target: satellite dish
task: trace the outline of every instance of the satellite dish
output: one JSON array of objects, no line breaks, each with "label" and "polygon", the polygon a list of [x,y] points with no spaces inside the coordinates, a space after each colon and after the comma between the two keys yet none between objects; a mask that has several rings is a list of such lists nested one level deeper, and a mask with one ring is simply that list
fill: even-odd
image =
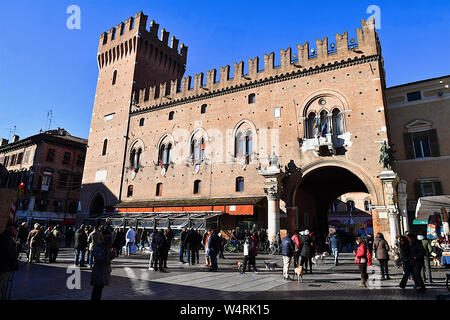
[{"label": "satellite dish", "polygon": [[198,173],[200,169],[200,165],[198,164],[196,164],[194,168],[194,173],[197,174]]},{"label": "satellite dish", "polygon": [[333,43],[332,42],[330,46],[332,50],[333,49],[335,48],[335,44]]},{"label": "satellite dish", "polygon": [[136,172],[133,170],[131,173],[131,179],[134,180],[136,176]]},{"label": "satellite dish", "polygon": [[165,177],[166,173],[166,168],[162,168],[161,171],[161,176],[164,177]]},{"label": "satellite dish", "polygon": [[355,39],[353,38],[351,38],[350,43],[354,44],[355,43]]}]

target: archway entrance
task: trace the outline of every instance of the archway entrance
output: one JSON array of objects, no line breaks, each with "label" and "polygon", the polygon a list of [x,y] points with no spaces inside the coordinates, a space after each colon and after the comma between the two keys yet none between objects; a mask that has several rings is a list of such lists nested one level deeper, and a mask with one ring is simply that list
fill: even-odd
[{"label": "archway entrance", "polygon": [[105,209],[105,202],[103,198],[100,194],[97,194],[91,202],[91,204],[89,212],[90,216],[94,216],[97,215],[102,214],[104,209]]},{"label": "archway entrance", "polygon": [[[366,185],[358,176],[347,169],[337,166],[325,166],[313,170],[305,174],[301,179],[293,196],[293,205],[297,208],[296,225],[300,230],[307,229],[314,231],[318,238],[324,239],[330,231],[330,217],[337,211],[345,211],[348,215],[348,219],[360,211],[370,216],[370,212],[366,212],[364,206],[356,205],[355,200],[358,199],[358,204],[365,201],[369,203],[374,200]],[[349,219],[349,223],[357,225],[358,219]],[[342,224],[338,227],[342,230]],[[346,220],[342,218],[341,222]],[[353,208],[351,207],[352,203],[353,200]]]}]

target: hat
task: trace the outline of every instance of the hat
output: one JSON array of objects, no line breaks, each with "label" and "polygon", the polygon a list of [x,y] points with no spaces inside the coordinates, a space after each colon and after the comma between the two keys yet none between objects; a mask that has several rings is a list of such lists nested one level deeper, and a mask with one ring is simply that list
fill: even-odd
[{"label": "hat", "polygon": [[422,240],[424,239],[423,235],[419,235],[418,234],[417,239],[421,241]]}]

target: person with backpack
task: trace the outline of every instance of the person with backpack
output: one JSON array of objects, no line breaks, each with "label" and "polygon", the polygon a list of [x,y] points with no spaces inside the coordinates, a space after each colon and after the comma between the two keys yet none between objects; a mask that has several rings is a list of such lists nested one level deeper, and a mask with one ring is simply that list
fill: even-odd
[{"label": "person with backpack", "polygon": [[373,243],[373,250],[375,254],[375,258],[379,261],[380,266],[382,275],[380,280],[390,280],[388,266],[389,256],[389,252],[390,248],[382,233],[378,233],[375,238],[374,242]]},{"label": "person with backpack", "polygon": [[371,266],[371,253],[368,249],[366,244],[361,237],[357,237],[355,241],[357,245],[357,249],[354,253],[356,257],[354,262],[358,265],[361,276],[361,282],[360,287],[367,287],[366,283],[368,279],[367,268],[367,266]]}]

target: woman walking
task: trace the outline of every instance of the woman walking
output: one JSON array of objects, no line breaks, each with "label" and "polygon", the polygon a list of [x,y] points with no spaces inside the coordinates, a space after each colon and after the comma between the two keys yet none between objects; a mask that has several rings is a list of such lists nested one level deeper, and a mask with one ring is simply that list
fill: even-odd
[{"label": "woman walking", "polygon": [[390,247],[389,246],[382,233],[378,233],[375,238],[373,245],[373,249],[375,254],[375,258],[379,261],[382,275],[381,280],[390,280],[388,268],[389,254]]},{"label": "woman walking", "polygon": [[366,283],[367,279],[368,281],[367,266],[370,265],[369,252],[365,243],[360,236],[356,238],[356,243],[358,246],[357,251],[354,251],[355,257],[356,255],[355,262],[358,266],[361,274],[361,282],[360,287],[367,287]]},{"label": "woman walking", "polygon": [[304,270],[306,274],[308,270],[308,264],[309,266],[310,273],[312,273],[312,257],[314,257],[316,251],[314,245],[312,237],[310,235],[309,230],[305,230],[303,235],[300,240],[300,241],[302,248],[300,254],[301,258],[301,262],[300,263],[303,268],[303,265],[305,269]]}]

